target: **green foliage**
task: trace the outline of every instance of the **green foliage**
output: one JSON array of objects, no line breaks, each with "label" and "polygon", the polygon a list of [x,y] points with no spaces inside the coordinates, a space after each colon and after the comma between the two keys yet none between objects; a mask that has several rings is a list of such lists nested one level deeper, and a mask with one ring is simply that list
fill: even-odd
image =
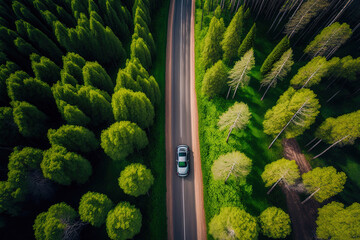
[{"label": "green foliage", "polygon": [[144,129],[150,127],[153,123],[154,118],[155,114],[154,109],[150,101],[143,92],[134,92],[129,89],[122,88],[112,95],[112,107],[114,116],[116,121],[130,121],[136,123],[140,127]]},{"label": "green foliage", "polygon": [[334,57],[328,61],[328,69],[327,76],[329,77],[334,76],[334,77],[346,79],[350,81],[356,81],[357,77],[357,76],[360,72],[360,57],[355,59],[354,60],[352,56],[347,56],[342,58]]},{"label": "green foliage", "polygon": [[49,129],[47,134],[49,141],[52,146],[59,145],[65,147],[67,150],[72,151],[88,152],[96,150],[99,146],[99,143],[94,134],[94,133],[86,128],[80,126],[66,125],[62,125],[58,130],[53,129]]},{"label": "green foliage", "polygon": [[240,57],[241,58],[246,52],[252,48],[253,48],[255,39],[256,29],[256,23],[254,23],[252,27],[249,31],[238,49],[238,57]]},{"label": "green foliage", "polygon": [[340,146],[351,144],[350,145],[354,144],[355,140],[360,137],[360,110],[358,111],[347,114],[342,115],[336,118],[331,117],[326,119],[318,128],[315,132],[315,136],[321,139],[327,143],[332,144],[344,137],[347,136],[347,137],[337,144]]},{"label": "green foliage", "polygon": [[299,69],[298,73],[291,79],[290,84],[294,86],[295,87],[310,87],[317,84],[321,81],[322,77],[326,76],[328,69],[328,64],[325,57],[324,57],[319,56],[314,58],[304,66],[303,67]]},{"label": "green foliage", "polygon": [[87,86],[92,86],[101,90],[103,90],[112,95],[114,87],[112,81],[110,77],[102,66],[96,62],[86,62],[86,63],[82,70],[83,72],[84,85]]},{"label": "green foliage", "polygon": [[31,61],[31,66],[35,75],[36,78],[42,81],[51,85],[55,83],[59,80],[60,80],[60,69],[54,62],[47,58],[43,56],[40,57],[40,56],[36,54],[32,54],[30,57]]},{"label": "green foliage", "polygon": [[360,204],[356,202],[344,209],[344,204],[335,201],[326,205],[319,209],[318,213],[318,217],[316,221],[317,226],[316,233],[318,238],[325,239],[339,240],[346,239],[354,239],[359,238],[360,234],[360,220],[359,216],[360,210]]},{"label": "green foliage", "polygon": [[133,39],[130,48],[130,57],[133,58],[138,58],[140,62],[146,69],[150,69],[151,65],[152,65],[151,54],[149,49],[144,40],[144,39],[140,38]]},{"label": "green foliage", "polygon": [[121,170],[120,176],[118,180],[120,188],[127,194],[128,194],[135,197],[146,194],[151,186],[154,182],[154,178],[152,174],[150,169],[148,169],[143,165],[139,163],[135,163],[128,165],[122,172]]},{"label": "green foliage", "polygon": [[230,240],[231,239],[256,240],[258,236],[258,226],[256,220],[256,218],[252,216],[248,213],[241,209],[236,207],[222,207],[219,214],[213,217],[209,224],[209,233],[216,239]]},{"label": "green foliage", "polygon": [[[82,68],[85,66],[86,62],[84,58],[83,58],[79,55],[75,53],[68,52],[62,59],[63,59],[63,68],[61,71],[61,80],[63,84],[65,84],[69,83],[75,86],[77,84],[82,84],[84,83],[83,76],[83,72]],[[75,80],[70,80],[73,82],[69,82],[69,75]]]},{"label": "green foliage", "polygon": [[224,52],[223,56],[223,60],[228,63],[232,63],[233,61],[237,56],[237,52],[241,44],[242,35],[243,27],[243,7],[241,6],[238,10],[237,12],[232,19],[224,34],[224,37],[222,41],[221,40],[221,45]]},{"label": "green foliage", "polygon": [[225,31],[225,27],[223,19],[218,19],[218,18],[214,16],[211,20],[208,30],[205,37],[204,37],[201,55],[203,64],[205,69],[209,68],[210,67],[217,62],[222,58],[223,52],[221,47],[219,47],[221,42],[223,38],[223,35]]},{"label": "green foliage", "polygon": [[113,240],[122,240],[129,239],[133,238],[136,234],[140,232],[141,227],[142,223],[142,216],[139,210],[135,208],[136,207],[127,202],[121,202],[112,210],[109,213],[106,220],[106,227],[109,238]]},{"label": "green foliage", "polygon": [[155,44],[153,37],[147,26],[148,25],[142,26],[140,24],[136,23],[134,29],[134,33],[132,37],[134,39],[141,38],[145,41],[146,45],[151,53],[153,55],[155,52],[156,51]]},{"label": "green foliage", "polygon": [[47,212],[43,212],[38,215],[35,220],[33,227],[35,235],[36,240],[45,240],[49,239],[54,240],[59,240],[63,239],[64,233],[75,223],[78,216],[77,212],[70,206],[63,202],[55,204],[50,207]]},{"label": "green foliage", "polygon": [[331,167],[326,167],[322,168],[318,167],[302,175],[304,185],[308,192],[312,193],[316,191],[314,197],[317,201],[322,202],[327,199],[335,195],[343,190],[345,182],[347,177],[345,173],[341,172],[337,173],[336,168],[329,166]]},{"label": "green foliage", "polygon": [[69,185],[73,181],[79,184],[82,184],[86,182],[92,173],[92,169],[91,165],[88,160],[77,154],[72,152],[68,152],[64,147],[55,145],[49,149],[44,152],[44,157],[41,163],[41,168],[45,177],[58,183],[64,185]]},{"label": "green foliage", "polygon": [[0,67],[0,103],[4,104],[4,106],[7,102],[8,104],[9,98],[7,94],[7,90],[6,81],[7,79],[10,75],[18,70],[19,70],[19,68],[15,63],[8,61],[7,60],[6,64],[2,64]]},{"label": "green foliage", "polygon": [[260,214],[259,219],[260,224],[261,228],[262,231],[265,236],[277,239],[287,237],[291,232],[291,228],[290,223],[291,223],[289,215],[282,210],[282,209],[275,207],[269,207]]},{"label": "green foliage", "polygon": [[13,116],[13,109],[10,107],[0,107],[0,133],[1,131],[0,140],[0,145],[5,146],[12,145],[18,140],[19,134],[19,132],[17,126],[14,121]]},{"label": "green foliage", "polygon": [[61,113],[64,120],[69,124],[73,125],[86,126],[90,123],[91,119],[87,116],[76,106],[71,105],[61,100],[60,99],[59,108],[60,110],[61,108]]},{"label": "green foliage", "polygon": [[79,205],[79,212],[80,218],[83,222],[87,222],[91,224],[92,226],[99,227],[104,223],[105,223],[108,212],[113,208],[113,202],[104,194],[89,191],[82,196]]},{"label": "green foliage", "polygon": [[226,181],[228,177],[234,178],[236,180],[242,179],[246,179],[246,176],[250,173],[252,165],[252,160],[248,158],[245,154],[236,151],[222,155],[216,160],[215,160],[211,169],[213,176],[215,180],[219,180]]},{"label": "green foliage", "polygon": [[304,52],[308,54],[313,57],[320,56],[326,56],[332,52],[335,49],[339,48],[343,44],[351,37],[352,33],[350,26],[346,23],[341,24],[336,22],[329,26],[324,28],[306,48],[305,48]]},{"label": "green foliage", "polygon": [[226,92],[227,86],[226,84],[227,80],[227,71],[226,67],[223,62],[220,59],[219,61],[215,63],[212,67],[207,70],[204,76],[203,82],[202,86],[201,91],[203,95],[209,98],[212,98],[218,95],[224,94]]},{"label": "green foliage", "polygon": [[282,158],[278,160],[273,162],[266,165],[264,171],[261,175],[262,178],[265,183],[265,186],[268,187],[274,184],[280,179],[281,179],[282,183],[289,185],[294,185],[296,180],[300,178],[300,174],[297,163],[293,160],[289,160],[284,158]]},{"label": "green foliage", "polygon": [[39,52],[29,43],[22,38],[21,37],[18,37],[14,40],[14,44],[17,49],[22,55],[27,56],[28,56],[33,53],[38,54]]},{"label": "green foliage", "polygon": [[320,107],[319,102],[316,98],[316,96],[312,90],[304,88],[296,91],[291,87],[280,96],[275,106],[266,112],[265,117],[263,123],[264,129],[264,133],[271,135],[277,135],[290,120],[293,116],[301,107],[305,103],[302,109],[284,131],[286,138],[292,138],[300,135],[314,123],[316,117],[319,113],[319,109]]},{"label": "green foliage", "polygon": [[41,138],[46,133],[47,129],[46,124],[47,126],[47,121],[48,117],[35,106],[29,103],[25,102],[21,102],[15,101],[17,102],[12,102],[13,108],[13,114],[14,120],[19,130],[20,134],[26,137],[30,137]]},{"label": "green foliage", "polygon": [[148,140],[146,134],[137,124],[126,121],[121,121],[113,124],[107,129],[102,131],[101,136],[101,146],[106,154],[111,158],[116,161],[122,160],[124,159],[135,150],[139,150],[143,148],[148,144]]},{"label": "green foliage", "polygon": [[268,56],[265,60],[260,69],[260,72],[264,75],[270,71],[274,63],[279,60],[284,53],[285,52],[290,48],[290,42],[288,37],[286,35],[276,46],[273,50]]}]

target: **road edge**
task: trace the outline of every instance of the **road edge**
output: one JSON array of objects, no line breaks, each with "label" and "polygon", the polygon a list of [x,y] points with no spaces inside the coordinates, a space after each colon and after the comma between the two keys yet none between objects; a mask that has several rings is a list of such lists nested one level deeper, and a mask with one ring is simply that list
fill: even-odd
[{"label": "road edge", "polygon": [[171,88],[172,56],[172,32],[173,26],[174,4],[174,0],[170,0],[170,4],[168,18],[167,40],[166,55],[166,62],[165,85],[166,83],[165,92],[165,133],[166,159],[166,170],[167,168],[166,177],[166,187],[167,189],[166,194],[167,216],[167,231],[168,239],[173,240],[173,221],[172,214],[173,216],[172,195],[172,178],[173,170],[171,162],[173,154],[172,153],[171,130]]},{"label": "road edge", "polygon": [[200,147],[199,143],[198,120],[198,115],[197,100],[195,86],[195,35],[194,31],[195,21],[195,0],[192,0],[191,22],[190,43],[190,70],[191,92],[191,113],[192,117],[191,120],[192,140],[192,144],[194,164],[194,177],[195,199],[196,213],[197,235],[197,239],[207,239],[207,235],[206,226],[204,206],[203,185],[203,180],[201,164]]}]

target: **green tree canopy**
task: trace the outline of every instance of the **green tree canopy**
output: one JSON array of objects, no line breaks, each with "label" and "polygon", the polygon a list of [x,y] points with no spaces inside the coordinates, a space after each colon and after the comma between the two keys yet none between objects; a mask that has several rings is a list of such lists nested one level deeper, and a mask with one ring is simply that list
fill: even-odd
[{"label": "green tree canopy", "polygon": [[78,216],[77,212],[70,206],[63,202],[55,204],[50,207],[47,212],[43,212],[38,215],[35,220],[33,227],[36,240],[62,240],[67,231],[71,231],[71,226],[75,224]]},{"label": "green tree canopy", "polygon": [[114,93],[113,92],[114,86],[110,77],[102,66],[96,62],[86,62],[86,63],[82,70],[83,72],[84,85],[87,85],[92,86],[101,90],[103,90],[110,94]]},{"label": "green tree canopy", "polygon": [[103,224],[105,223],[108,212],[113,208],[113,202],[104,194],[89,191],[82,196],[79,205],[79,212],[80,218],[83,222],[87,222],[91,224],[92,226],[99,227]]},{"label": "green tree canopy", "polygon": [[153,183],[154,182],[154,178],[151,172],[151,170],[146,168],[147,167],[142,164],[138,163],[134,163],[129,165],[122,171],[121,170],[120,176],[118,180],[120,188],[127,194],[137,197],[146,194]]},{"label": "green tree canopy", "polygon": [[236,180],[245,180],[247,175],[250,173],[252,165],[252,160],[248,158],[245,154],[235,151],[220,156],[217,160],[215,160],[212,166],[211,170],[213,174],[215,180],[221,180],[226,182],[230,176]]},{"label": "green tree canopy", "polygon": [[14,121],[13,114],[13,109],[10,107],[0,107],[0,133],[1,131],[0,138],[0,145],[5,146],[10,146],[14,144],[18,138],[19,136],[19,131],[17,126]]},{"label": "green tree canopy", "polygon": [[148,140],[146,134],[137,124],[126,121],[121,121],[113,124],[107,129],[102,131],[101,136],[101,146],[106,154],[111,158],[116,161],[124,159],[135,150],[139,150],[143,148],[148,144]]},{"label": "green tree canopy", "polygon": [[241,58],[246,52],[252,48],[253,48],[254,43],[255,39],[256,29],[256,24],[255,22],[249,31],[239,47],[238,52],[238,56]]},{"label": "green tree canopy", "polygon": [[46,133],[47,129],[47,121],[48,117],[44,113],[37,109],[37,107],[29,103],[25,102],[21,102],[15,101],[17,102],[12,102],[14,122],[15,122],[19,130],[20,134],[26,137],[31,137],[40,138]]},{"label": "green tree canopy", "polygon": [[59,145],[65,147],[67,150],[72,151],[88,152],[96,150],[99,146],[99,142],[96,138],[93,132],[84,127],[80,126],[68,125],[64,125],[57,129],[49,129],[47,134],[49,141],[51,145]]},{"label": "green tree canopy", "polygon": [[133,58],[138,58],[140,62],[146,69],[150,69],[151,65],[152,65],[151,54],[149,49],[145,42],[143,38],[138,37],[138,38],[132,40],[130,48],[130,57]]},{"label": "green tree canopy", "polygon": [[224,94],[226,92],[227,72],[226,65],[225,67],[224,63],[220,60],[217,62],[211,67],[205,73],[202,85],[201,91],[203,95],[209,98],[212,98],[218,95]]},{"label": "green tree canopy", "polygon": [[345,182],[347,177],[344,172],[337,172],[334,167],[330,166],[331,167],[324,167],[322,168],[318,167],[302,175],[304,185],[308,192],[314,194],[313,196],[317,201],[322,202],[327,199],[335,195],[343,190]]},{"label": "green tree canopy", "polygon": [[221,47],[219,47],[221,42],[223,38],[223,35],[225,31],[225,27],[223,19],[218,19],[218,18],[214,16],[211,20],[208,31],[207,32],[204,38],[202,47],[201,52],[201,59],[203,63],[204,68],[206,69],[210,67],[222,58],[223,52]]},{"label": "green tree canopy", "polygon": [[143,92],[134,92],[129,89],[122,88],[113,94],[112,99],[112,107],[114,116],[116,121],[124,121],[128,120],[137,124],[143,129],[147,128],[153,124],[154,117],[155,115],[154,108],[150,101]]},{"label": "green tree canopy", "polygon": [[50,85],[54,84],[55,83],[59,80],[60,80],[60,69],[54,62],[47,58],[43,56],[39,56],[39,55],[34,53],[30,55],[31,62],[31,66],[36,78]]},{"label": "green tree canopy", "polygon": [[19,70],[19,68],[15,63],[8,61],[4,64],[0,65],[0,103],[4,105],[8,103],[9,102],[9,98],[7,92],[7,88],[6,81],[12,73],[14,73]]},{"label": "green tree canopy", "polygon": [[224,34],[224,37],[222,41],[221,40],[221,45],[224,52],[223,57],[223,61],[231,63],[237,56],[237,52],[241,44],[243,27],[243,7],[241,6],[238,10],[237,12],[232,19]]},{"label": "green tree canopy", "polygon": [[106,220],[106,227],[109,238],[113,240],[121,240],[130,239],[140,232],[141,227],[142,223],[142,216],[139,210],[135,208],[136,207],[127,202],[121,202],[112,210],[109,213]]},{"label": "green tree canopy", "polygon": [[222,207],[219,214],[214,216],[211,220],[209,224],[209,232],[214,239],[220,239],[227,240],[234,239],[253,240],[257,239],[258,235],[258,227],[257,223],[256,218],[252,216],[244,210],[237,207]]},{"label": "green tree canopy", "polygon": [[324,206],[318,210],[318,217],[316,221],[317,226],[316,233],[317,237],[323,239],[341,240],[346,239],[355,239],[360,237],[360,220],[359,216],[360,210],[360,204],[356,202],[344,209],[344,204],[334,201]]},{"label": "green tree canopy", "polygon": [[276,46],[273,50],[268,56],[265,60],[260,69],[260,72],[264,75],[269,72],[272,68],[273,64],[280,59],[284,52],[286,52],[290,47],[290,42],[288,37],[286,35]]},{"label": "green tree canopy", "polygon": [[73,85],[79,84],[83,84],[84,83],[83,76],[83,72],[82,68],[85,66],[86,62],[84,58],[77,54],[75,53],[69,52],[64,56],[62,57],[63,61],[63,68],[61,71],[61,80],[63,84],[70,83],[67,79],[69,79],[68,75],[70,75],[75,81]]},{"label": "green tree canopy", "polygon": [[68,152],[64,147],[55,145],[49,149],[44,152],[43,160],[41,163],[41,168],[45,177],[63,185],[70,185],[72,181],[73,181],[79,184],[82,184],[86,182],[92,173],[92,167],[88,160],[77,154],[72,152]]},{"label": "green tree canopy", "polygon": [[265,183],[265,186],[268,187],[274,184],[281,179],[282,182],[288,185],[292,185],[295,184],[295,181],[300,178],[300,174],[298,166],[295,160],[288,160],[284,158],[282,158],[278,160],[273,162],[266,165],[264,171],[261,175],[262,178]]},{"label": "green tree canopy", "polygon": [[282,210],[282,209],[275,207],[269,207],[262,212],[259,217],[259,221],[260,223],[261,229],[264,235],[268,237],[278,239],[287,237],[291,232],[291,228],[290,223],[291,223],[289,215]]},{"label": "green tree canopy", "polygon": [[291,87],[280,96],[275,106],[266,112],[263,124],[264,128],[264,132],[269,135],[275,135],[279,133],[286,125],[297,112],[296,117],[292,121],[285,130],[285,138],[292,138],[300,135],[314,123],[315,119],[319,112],[318,110],[320,107],[319,102],[316,98],[316,96],[312,90],[304,88],[296,91]]}]

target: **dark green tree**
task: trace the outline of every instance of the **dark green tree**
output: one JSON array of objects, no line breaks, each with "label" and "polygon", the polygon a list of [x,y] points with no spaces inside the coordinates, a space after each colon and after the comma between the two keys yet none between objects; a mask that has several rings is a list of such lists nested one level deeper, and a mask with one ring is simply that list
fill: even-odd
[{"label": "dark green tree", "polygon": [[82,184],[86,182],[92,173],[92,167],[88,160],[77,154],[72,152],[68,152],[64,147],[55,145],[49,149],[44,152],[44,157],[41,163],[41,167],[44,177],[63,185],[70,185],[73,181],[79,184]]},{"label": "dark green tree", "polygon": [[38,54],[33,54],[30,56],[31,62],[31,66],[35,75],[36,78],[42,81],[51,85],[55,83],[60,80],[60,69],[54,62],[47,58],[43,56],[39,56]]},{"label": "dark green tree", "polygon": [[74,86],[77,84],[82,84],[84,83],[83,76],[83,72],[82,68],[85,66],[86,62],[84,58],[83,58],[79,55],[75,53],[68,52],[62,59],[63,59],[63,68],[61,71],[61,79],[64,84],[69,83],[71,83],[67,81],[67,75],[71,76],[75,79]]},{"label": "dark green tree", "polygon": [[11,146],[18,140],[19,134],[18,128],[14,121],[13,114],[13,109],[10,107],[0,107],[0,133],[1,131],[0,140],[0,145],[3,146]]},{"label": "dark green tree", "polygon": [[254,23],[252,27],[242,42],[238,50],[238,57],[241,58],[246,52],[252,48],[253,48],[255,39],[256,29],[256,23]]},{"label": "dark green tree", "polygon": [[86,63],[82,70],[83,72],[84,85],[88,86],[92,86],[101,90],[103,90],[112,95],[114,88],[112,81],[110,77],[102,66],[96,62],[86,62]]},{"label": "dark green tree", "polygon": [[147,128],[153,124],[154,116],[155,116],[154,109],[150,101],[143,92],[134,92],[129,89],[122,88],[112,95],[112,107],[114,115],[116,121],[130,121],[136,123],[140,127],[144,129]]},{"label": "dark green tree", "polygon": [[260,73],[261,72],[263,76],[272,69],[273,64],[280,59],[284,52],[286,52],[290,47],[290,42],[288,37],[286,35],[276,46],[273,50],[268,56],[265,60],[263,64],[260,69]]},{"label": "dark green tree", "polygon": [[9,96],[8,98],[7,90],[6,81],[9,76],[13,73],[20,69],[15,63],[8,61],[4,64],[0,65],[0,102],[2,105],[6,105],[9,101]]},{"label": "dark green tree", "polygon": [[68,125],[64,125],[57,129],[49,129],[47,134],[49,141],[52,146],[59,145],[64,147],[70,151],[88,152],[96,150],[99,146],[99,142],[96,138],[93,132],[84,127],[80,126]]},{"label": "dark green tree", "polygon": [[101,146],[106,154],[111,158],[116,161],[122,160],[124,159],[135,150],[139,150],[143,148],[148,144],[148,140],[146,134],[137,124],[126,121],[121,121],[113,124],[107,129],[102,131],[101,136]]},{"label": "dark green tree", "polygon": [[142,223],[142,216],[140,211],[134,206],[127,202],[121,202],[112,210],[109,213],[106,220],[106,227],[109,238],[113,240],[122,240],[129,239],[133,238],[136,234],[140,232],[141,227]]},{"label": "dark green tree", "polygon": [[133,58],[138,58],[140,62],[145,68],[146,69],[150,69],[151,65],[152,65],[151,54],[149,49],[144,40],[144,39],[140,38],[135,39],[133,38],[130,48],[130,57]]},{"label": "dark green tree", "polygon": [[150,169],[148,169],[143,165],[139,163],[135,163],[128,165],[122,172],[121,170],[120,176],[118,180],[120,188],[127,194],[137,197],[146,194],[153,183],[154,182],[154,178],[152,174]]},{"label": "dark green tree", "polygon": [[108,212],[113,208],[113,202],[104,194],[89,191],[82,196],[79,205],[79,212],[80,218],[83,222],[87,222],[91,224],[92,226],[99,227],[103,224],[105,223]]},{"label": "dark green tree", "polygon": [[216,95],[220,95],[225,93],[227,88],[227,71],[226,67],[223,62],[220,60],[219,61],[206,71],[203,81],[201,91],[203,95],[209,98],[212,98],[216,96]]}]

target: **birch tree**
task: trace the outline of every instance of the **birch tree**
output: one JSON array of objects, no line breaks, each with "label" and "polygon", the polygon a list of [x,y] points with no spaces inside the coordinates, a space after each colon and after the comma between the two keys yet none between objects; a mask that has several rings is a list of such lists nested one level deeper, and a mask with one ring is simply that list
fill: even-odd
[{"label": "birch tree", "polygon": [[274,135],[278,134],[277,137],[284,131],[286,138],[292,138],[300,135],[314,123],[316,117],[319,113],[319,109],[320,107],[318,99],[316,99],[316,96],[312,90],[308,89],[301,89],[296,91],[291,87],[282,95],[281,95],[275,106],[266,112],[263,124],[264,128],[264,133],[270,135]]},{"label": "birch tree", "polygon": [[289,185],[294,185],[296,180],[300,178],[300,174],[297,163],[293,160],[288,160],[284,158],[278,160],[266,165],[264,171],[261,175],[262,178],[265,183],[265,187],[268,187],[272,185],[272,186],[266,194],[270,194],[273,189],[281,182],[282,184]]},{"label": "birch tree", "polygon": [[352,34],[352,30],[351,30],[349,25],[345,23],[341,24],[336,22],[322,30],[309,45],[305,48],[304,52],[312,57],[320,56],[324,56],[329,57],[342,45],[350,38]]},{"label": "birch tree", "polygon": [[236,180],[245,179],[248,174],[249,174],[251,170],[252,162],[246,155],[237,151],[236,151],[222,155],[216,160],[214,162],[211,169],[215,180],[220,180],[226,183],[230,176]]},{"label": "birch tree", "polygon": [[310,87],[317,84],[321,81],[322,77],[325,77],[327,73],[328,69],[328,65],[325,57],[324,57],[319,56],[314,58],[304,66],[303,67],[299,69],[298,73],[291,79],[290,84],[295,88],[299,88]]},{"label": "birch tree", "polygon": [[325,9],[329,4],[327,0],[309,0],[305,2],[304,2],[295,14],[288,22],[285,26],[285,28],[284,33],[290,38],[295,34],[306,26],[314,17],[318,15],[318,13]]},{"label": "birch tree", "polygon": [[331,117],[326,119],[318,128],[315,132],[315,137],[320,140],[315,144],[317,145],[322,141],[327,143],[332,145],[327,148],[322,152],[313,158],[319,157],[326,152],[336,145],[341,146],[354,144],[355,140],[360,137],[360,110],[357,111],[347,114],[342,115],[336,118]]},{"label": "birch tree", "polygon": [[311,195],[302,202],[302,204],[306,203],[313,196],[318,202],[322,202],[327,199],[337,194],[343,190],[345,182],[347,177],[344,172],[337,172],[334,167],[330,166],[331,167],[326,167],[322,168],[318,167],[302,175],[303,182],[306,189]]},{"label": "birch tree", "polygon": [[273,66],[271,71],[262,79],[261,83],[261,87],[267,86],[267,87],[261,99],[262,101],[270,88],[271,87],[276,87],[277,81],[279,80],[283,80],[290,71],[292,66],[294,63],[292,59],[293,55],[293,52],[291,48],[285,52],[277,62],[275,62]]},{"label": "birch tree", "polygon": [[231,133],[234,129],[244,129],[249,122],[250,118],[251,118],[251,114],[247,105],[248,104],[246,104],[242,102],[238,103],[237,102],[232,106],[224,113],[220,116],[218,124],[220,130],[223,130],[229,128],[228,135],[226,141],[227,143]]},{"label": "birch tree", "polygon": [[233,100],[234,98],[239,86],[242,87],[247,86],[250,80],[250,76],[248,76],[250,70],[254,67],[255,63],[254,52],[252,48],[240,59],[240,60],[236,62],[234,66],[229,72],[229,78],[232,79],[228,82],[229,86],[229,89],[227,95],[227,99],[228,99],[231,89],[235,90],[234,91],[232,98]]}]

